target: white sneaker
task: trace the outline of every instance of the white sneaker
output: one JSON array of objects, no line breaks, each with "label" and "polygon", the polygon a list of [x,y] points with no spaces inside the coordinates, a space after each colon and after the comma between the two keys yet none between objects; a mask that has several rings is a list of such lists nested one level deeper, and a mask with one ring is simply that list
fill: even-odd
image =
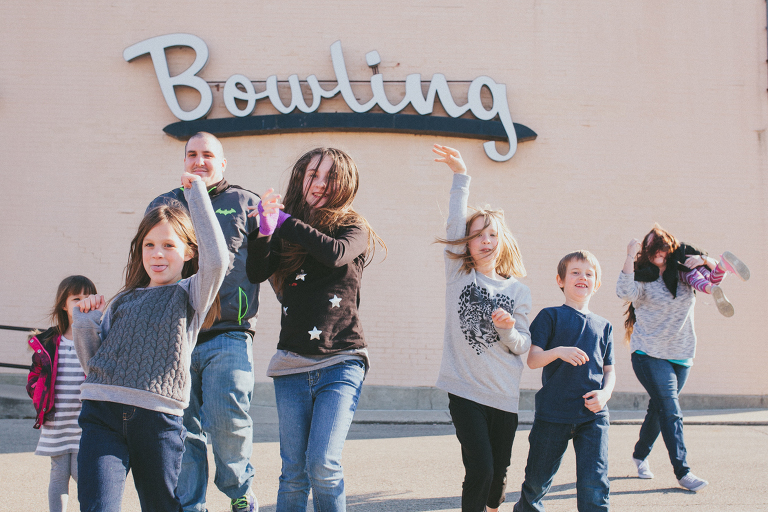
[{"label": "white sneaker", "polygon": [[733,306],[729,301],[725,295],[721,287],[717,285],[713,285],[711,288],[711,293],[718,311],[725,317],[730,317],[734,315],[734,310]]},{"label": "white sneaker", "polygon": [[638,472],[638,477],[642,479],[650,479],[655,478],[653,474],[650,470],[648,459],[642,460],[637,459],[633,457],[632,459],[636,465]]},{"label": "white sneaker", "polygon": [[691,491],[696,492],[701,490],[708,485],[708,481],[699,478],[689,472],[682,479],[678,480],[679,484],[684,488]]}]

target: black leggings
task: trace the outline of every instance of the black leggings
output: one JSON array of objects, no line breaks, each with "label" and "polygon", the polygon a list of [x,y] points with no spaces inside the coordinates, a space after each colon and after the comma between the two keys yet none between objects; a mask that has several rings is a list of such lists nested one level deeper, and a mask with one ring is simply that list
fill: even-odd
[{"label": "black leggings", "polygon": [[505,499],[506,477],[507,469],[510,464],[512,447],[518,423],[518,415],[486,406],[449,393],[449,408],[458,439],[462,448],[462,458],[466,473],[462,493],[462,512],[482,512],[486,505],[491,508],[498,508]]}]

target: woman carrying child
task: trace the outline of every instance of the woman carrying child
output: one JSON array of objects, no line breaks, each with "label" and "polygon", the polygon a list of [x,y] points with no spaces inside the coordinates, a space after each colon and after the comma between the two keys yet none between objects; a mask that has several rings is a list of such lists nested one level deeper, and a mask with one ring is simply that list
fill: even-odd
[{"label": "woman carrying child", "polygon": [[32,365],[28,376],[27,391],[33,401],[36,411],[35,429],[42,429],[35,454],[51,456],[51,470],[48,491],[49,511],[54,512],[67,512],[70,476],[77,484],[78,479],[77,460],[81,431],[78,420],[81,408],[80,395],[80,385],[86,378],[76,354],[72,335],[73,310],[78,302],[89,295],[97,293],[95,285],[87,277],[74,275],[66,278],[59,284],[54,305],[50,316],[55,325],[42,333],[31,337],[28,343],[33,350]]},{"label": "woman carrying child", "polygon": [[699,491],[709,483],[690,472],[684,440],[682,412],[679,405],[679,395],[688,377],[695,353],[696,341],[693,318],[695,299],[694,290],[715,295],[718,310],[726,316],[732,315],[734,311],[718,286],[727,272],[734,273],[744,280],[750,278],[747,267],[730,253],[725,252],[718,264],[696,249],[680,243],[669,233],[656,224],[641,242],[634,238],[627,246],[627,256],[616,287],[618,297],[629,302],[627,312],[625,341],[629,342],[633,369],[638,379],[650,396],[649,406],[633,454],[639,478],[653,478],[647,458],[660,432],[667,448],[676,478],[681,486],[692,491]]},{"label": "woman carrying child", "polygon": [[120,511],[127,471],[132,471],[142,510],[164,512],[182,510],[175,492],[180,470],[185,432],[182,421],[190,396],[190,359],[200,328],[216,317],[214,303],[229,261],[226,243],[200,176],[184,173],[181,180],[189,207],[189,215],[181,204],[157,206],[145,215],[132,242],[122,291],[106,306],[103,296],[92,295],[82,300],[74,313],[74,334],[78,357],[88,375],[80,391],[83,402],[80,424],[83,430],[78,461],[80,472],[78,491],[82,511]]},{"label": "woman carrying child", "polygon": [[462,512],[495,511],[505,499],[506,475],[518,421],[519,385],[524,363],[521,357],[531,346],[528,314],[531,308],[530,289],[515,279],[526,275],[518,245],[508,228],[501,210],[479,209],[468,215],[467,208],[470,178],[458,150],[436,144],[432,151],[439,156],[434,161],[446,163],[454,173],[450,197],[446,239],[437,240],[447,246],[445,253],[446,279],[446,317],[443,355],[437,387],[448,392],[450,412],[462,450],[462,457],[466,472],[462,492]]},{"label": "woman carrying child", "polygon": [[271,188],[251,215],[260,215],[260,228],[249,235],[246,269],[251,282],[270,281],[282,306],[281,329],[277,350],[268,367],[267,375],[273,377],[278,415],[282,464],[277,503],[277,512],[305,512],[311,487],[316,510],[345,511],[346,503],[341,456],[344,443],[355,412],[364,377],[369,365],[368,354],[358,313],[362,273],[373,254],[377,242],[387,249],[365,219],[355,211],[352,204],[358,189],[358,170],[350,156],[338,149],[318,148],[305,153],[294,165],[283,204]]}]

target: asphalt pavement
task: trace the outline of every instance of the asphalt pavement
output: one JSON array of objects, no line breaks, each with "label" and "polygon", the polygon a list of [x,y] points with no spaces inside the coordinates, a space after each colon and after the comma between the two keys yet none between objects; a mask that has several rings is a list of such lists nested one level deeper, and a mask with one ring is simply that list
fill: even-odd
[{"label": "asphalt pavement", "polygon": [[[611,507],[618,511],[768,511],[768,409],[685,411],[685,434],[690,464],[695,474],[708,480],[711,485],[696,494],[677,486],[663,443],[660,439],[650,457],[651,468],[655,475],[653,480],[638,480],[631,455],[643,413],[638,411],[613,411],[609,445],[609,477],[611,481]],[[346,442],[343,460],[348,507],[351,512],[384,511],[459,511],[463,470],[460,451],[447,411],[438,410],[396,411],[359,410]],[[46,510],[50,458],[33,455],[38,436],[29,419],[1,419],[0,424],[0,511]],[[252,463],[256,469],[255,490],[263,512],[274,512],[280,466],[275,408],[255,406],[251,412],[255,424]],[[500,510],[509,512],[519,496],[528,449],[527,437],[530,429],[532,411],[522,411],[509,472],[506,499]],[[545,502],[546,510],[554,512],[576,510],[574,451],[570,447]],[[228,511],[228,499],[215,488],[212,470],[208,500],[209,512]],[[141,509],[129,474],[123,506],[124,512],[137,512]],[[69,511],[78,510],[76,486],[71,483]],[[209,446],[209,460],[212,468],[213,461]]]}]

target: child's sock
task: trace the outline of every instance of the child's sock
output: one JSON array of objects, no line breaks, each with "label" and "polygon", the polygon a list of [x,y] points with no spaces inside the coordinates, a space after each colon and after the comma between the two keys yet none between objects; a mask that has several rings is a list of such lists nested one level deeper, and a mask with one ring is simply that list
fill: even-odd
[{"label": "child's sock", "polygon": [[745,281],[750,278],[750,272],[746,264],[745,264],[729,251],[725,251],[721,256],[721,261],[717,264],[727,271],[737,275],[741,280]]},{"label": "child's sock", "polygon": [[717,285],[713,285],[711,289],[711,294],[715,301],[716,306],[718,310],[722,315],[726,317],[730,317],[734,315],[734,310],[733,305],[729,302],[722,289]]}]

